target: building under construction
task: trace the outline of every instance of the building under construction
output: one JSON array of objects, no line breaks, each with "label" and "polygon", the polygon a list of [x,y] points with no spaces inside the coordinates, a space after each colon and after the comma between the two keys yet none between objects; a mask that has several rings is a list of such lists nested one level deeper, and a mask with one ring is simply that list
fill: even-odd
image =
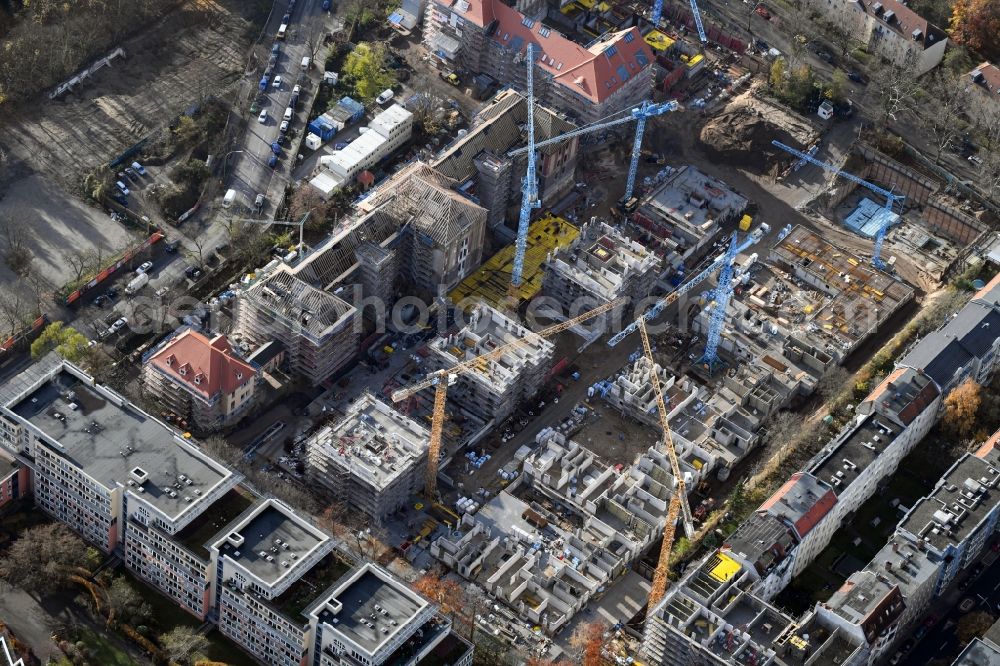
[{"label": "building under construction", "polygon": [[[862,342],[874,334],[904,306],[914,298],[913,288],[888,274],[874,268],[864,260],[830,243],[811,230],[797,225],[786,238],[774,245],[768,259],[793,282],[777,294],[774,288],[765,293],[751,289],[746,300],[760,310],[773,312],[781,326],[787,326],[795,336],[806,340],[839,360],[847,356]],[[810,290],[813,294],[804,294],[804,289]]]},{"label": "building under construction", "polygon": [[558,302],[562,313],[567,316],[586,307],[594,307],[625,296],[633,303],[649,296],[659,273],[660,259],[642,245],[628,238],[620,231],[603,221],[594,218],[580,229],[580,234],[572,244],[555,250],[547,259],[544,266],[543,289],[545,296]]},{"label": "building under construction", "polygon": [[456,410],[469,413],[485,422],[493,421],[497,424],[510,415],[521,401],[531,398],[540,389],[553,360],[555,346],[490,306],[480,304],[473,308],[466,317],[467,325],[457,332],[434,340],[428,345],[430,354],[427,360],[432,369],[447,368],[487,353],[498,347],[516,341],[525,343],[493,360],[483,362],[475,370],[460,374],[449,392],[449,401]]},{"label": "building under construction", "polygon": [[719,233],[722,225],[735,220],[744,213],[749,201],[717,179],[711,177],[692,166],[684,166],[674,172],[644,198],[630,223],[630,228],[638,240],[661,256],[665,265],[677,267],[693,257],[697,258],[708,248]]},{"label": "building under construction", "polygon": [[[522,95],[511,89],[502,91],[481,110],[464,136],[459,137],[442,150],[431,163],[432,167],[445,176],[459,181],[459,191],[472,197],[489,211],[488,227],[502,236],[513,237],[515,226],[505,227],[508,210],[519,203],[521,182],[526,169],[526,155],[508,158],[506,152],[526,144],[527,102]],[[539,149],[537,168],[539,198],[544,202],[555,203],[572,189],[578,156],[578,139],[574,138]],[[575,128],[572,123],[536,103],[534,108],[536,141],[542,141],[565,133]],[[516,224],[516,216],[511,216],[511,225]]]},{"label": "building under construction", "polygon": [[275,268],[262,270],[255,280],[242,288],[236,299],[236,337],[253,349],[276,340],[286,347],[288,369],[314,386],[321,384],[351,360],[357,351],[359,342],[359,328],[355,326],[356,308],[334,294],[315,288],[293,275],[287,266],[282,265]]},{"label": "building under construction", "polygon": [[405,505],[423,487],[430,431],[422,425],[369,394],[365,393],[356,400],[343,419],[324,427],[307,441],[307,475],[310,481],[324,487],[339,501],[365,513],[378,523]]},{"label": "building under construction", "polygon": [[387,216],[396,222],[404,238],[395,253],[402,255],[399,267],[417,289],[433,295],[439,294],[439,289],[450,290],[481,264],[487,218],[489,211],[455,189],[457,181],[421,162],[414,162],[393,176],[371,196],[359,204],[358,209],[363,214]]}]

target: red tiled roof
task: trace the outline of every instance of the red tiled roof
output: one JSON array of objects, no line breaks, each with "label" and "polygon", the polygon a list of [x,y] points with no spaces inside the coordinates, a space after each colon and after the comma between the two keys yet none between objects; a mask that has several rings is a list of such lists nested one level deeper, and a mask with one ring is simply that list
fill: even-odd
[{"label": "red tiled roof", "polygon": [[988,439],[974,453],[975,457],[982,459],[986,458],[989,453],[1000,443],[1000,429]]},{"label": "red tiled roof", "polygon": [[177,336],[147,361],[182,385],[209,398],[220,391],[230,394],[253,379],[257,373],[254,367],[232,355],[231,347],[226,336],[218,335],[211,339],[190,329]]},{"label": "red tiled roof", "polygon": [[527,18],[516,10],[497,0],[458,0],[450,9],[483,28],[493,22],[491,38],[506,47],[523,52],[529,42],[537,44],[536,53],[540,52],[538,66],[553,76],[554,80],[594,103],[600,103],[616,92],[630,79],[638,75],[654,61],[653,54],[637,28],[611,33],[593,44],[588,49],[537,21]]},{"label": "red tiled roof", "polygon": [[[898,0],[857,0],[857,4],[870,14],[878,18],[885,25],[891,29],[898,32],[905,38],[922,44],[925,49],[948,37],[945,33]],[[888,12],[892,12],[893,21],[887,21],[885,17]],[[920,30],[920,38],[914,40],[914,34],[916,30]]]},{"label": "red tiled roof", "polygon": [[[819,522],[832,508],[837,501],[836,496],[832,490],[827,490],[824,494],[817,497],[816,501],[793,522],[799,536],[803,537],[816,526]],[[765,511],[770,511],[775,514],[783,514],[784,512],[780,510],[771,511],[780,501],[786,495],[793,490],[803,476],[804,472],[797,472],[791,476],[783,486],[761,505],[760,510]],[[789,520],[794,516],[788,516]]]},{"label": "red tiled roof", "polygon": [[[970,78],[972,78],[974,83],[984,87],[990,92],[996,94],[1000,94],[1000,68],[987,61],[982,63],[969,73]],[[977,73],[982,80],[977,80]]]}]

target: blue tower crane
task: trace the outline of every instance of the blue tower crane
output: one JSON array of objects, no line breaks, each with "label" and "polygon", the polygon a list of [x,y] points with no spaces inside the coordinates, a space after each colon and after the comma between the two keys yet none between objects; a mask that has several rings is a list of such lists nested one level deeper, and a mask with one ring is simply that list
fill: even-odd
[{"label": "blue tower crane", "polygon": [[711,316],[704,353],[699,362],[705,364],[710,372],[715,370],[721,362],[718,356],[718,348],[725,319],[727,306],[733,292],[733,265],[738,249],[737,240],[738,232],[734,232],[727,251],[724,256],[717,286],[715,290],[715,306]]},{"label": "blue tower crane", "polygon": [[810,163],[864,187],[875,193],[885,197],[886,201],[882,218],[876,234],[872,258],[872,263],[874,267],[881,270],[885,268],[885,263],[881,258],[881,251],[890,223],[893,206],[898,201],[902,206],[905,196],[892,194],[892,192],[819,160],[809,154],[790,147],[774,139],[771,144],[799,158],[799,164]]},{"label": "blue tower crane", "polygon": [[534,125],[534,94],[533,77],[535,45],[529,42],[526,49],[527,73],[527,121],[528,125],[527,170],[522,186],[522,197],[515,249],[514,261],[509,289],[512,300],[521,283],[530,219],[532,209],[540,207],[541,203],[538,197],[536,166],[536,151]]},{"label": "blue tower crane", "polygon": [[[536,150],[543,147],[557,143],[579,136],[635,121],[637,125],[631,156],[626,189],[622,202],[626,202],[632,198],[641,153],[641,149],[646,123],[649,118],[679,109],[679,104],[675,101],[656,103],[646,100],[638,107],[631,109],[626,116],[609,121],[596,123],[582,127],[534,144]],[[522,147],[508,151],[507,156],[514,157],[530,151],[528,147]],[[529,122],[529,146],[531,138],[532,127]]]},{"label": "blue tower crane", "polygon": [[[669,306],[702,282],[723,266],[727,259],[729,252],[717,258],[707,267],[670,293],[664,296],[638,318],[608,340],[608,345],[614,347],[639,328],[639,319],[649,322],[656,318]],[[771,230],[767,224],[762,224],[736,247],[734,255],[744,251],[761,240]],[[783,240],[791,231],[791,225],[786,225],[777,235],[777,241]]]},{"label": "blue tower crane", "polygon": [[[707,42],[707,38],[698,6],[696,0],[689,0],[692,13],[699,36],[700,40],[703,44]],[[655,27],[658,27],[662,16],[664,0],[655,0],[651,16],[651,21]]]}]

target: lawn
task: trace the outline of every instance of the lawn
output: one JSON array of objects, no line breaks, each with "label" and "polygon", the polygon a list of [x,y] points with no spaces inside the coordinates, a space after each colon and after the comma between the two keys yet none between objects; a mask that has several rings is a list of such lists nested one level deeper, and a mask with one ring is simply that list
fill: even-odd
[{"label": "lawn", "polygon": [[79,626],[73,632],[75,642],[83,642],[91,654],[88,661],[106,666],[136,666],[138,662],[134,661],[130,656],[106,637],[96,633],[85,627]]}]

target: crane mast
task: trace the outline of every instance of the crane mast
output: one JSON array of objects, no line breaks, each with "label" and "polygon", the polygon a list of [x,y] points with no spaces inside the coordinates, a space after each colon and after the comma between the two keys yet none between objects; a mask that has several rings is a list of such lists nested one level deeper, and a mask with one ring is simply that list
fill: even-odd
[{"label": "crane mast", "polygon": [[706,346],[700,362],[706,365],[711,373],[719,364],[718,347],[725,321],[726,311],[733,292],[733,264],[737,251],[737,232],[734,232],[724,259],[715,293],[715,308],[712,312],[708,332],[706,338]]},{"label": "crane mast", "polygon": [[527,171],[522,187],[522,197],[515,248],[514,260],[509,290],[512,302],[521,284],[524,260],[532,209],[540,207],[541,203],[538,198],[536,166],[536,153],[534,119],[534,92],[533,77],[535,44],[529,43],[526,49],[527,75],[527,123],[528,127],[527,164]]},{"label": "crane mast", "polygon": [[391,398],[394,403],[400,402],[422,390],[433,386],[435,390],[425,483],[425,493],[429,499],[434,500],[437,495],[437,476],[448,386],[456,381],[460,374],[484,368],[507,353],[525,346],[536,337],[546,338],[557,334],[609,311],[625,302],[626,298],[620,298],[602,305],[578,316],[548,327],[541,331],[500,346],[486,353],[459,363],[449,368],[440,369],[429,374],[424,380],[408,387],[396,390],[392,393]]},{"label": "crane mast", "polygon": [[651,375],[659,418],[664,438],[664,447],[667,453],[676,484],[673,489],[664,529],[662,544],[654,574],[647,607],[650,610],[663,596],[667,588],[669,563],[678,517],[683,520],[685,534],[690,537],[695,533],[687,497],[686,486],[674,445],[668,419],[668,415],[659,378],[655,371],[655,363],[644,320],[639,319],[639,328],[642,340],[644,354],[650,364]]},{"label": "crane mast", "polygon": [[807,153],[800,151],[778,141],[774,140],[772,144],[790,154],[799,158],[800,163],[809,163],[866,188],[875,193],[885,197],[884,213],[875,237],[872,258],[872,265],[880,270],[885,268],[885,263],[881,258],[881,252],[890,223],[892,210],[895,204],[899,202],[901,206],[906,197],[901,195],[896,195],[890,191],[834,166],[819,160]]}]

